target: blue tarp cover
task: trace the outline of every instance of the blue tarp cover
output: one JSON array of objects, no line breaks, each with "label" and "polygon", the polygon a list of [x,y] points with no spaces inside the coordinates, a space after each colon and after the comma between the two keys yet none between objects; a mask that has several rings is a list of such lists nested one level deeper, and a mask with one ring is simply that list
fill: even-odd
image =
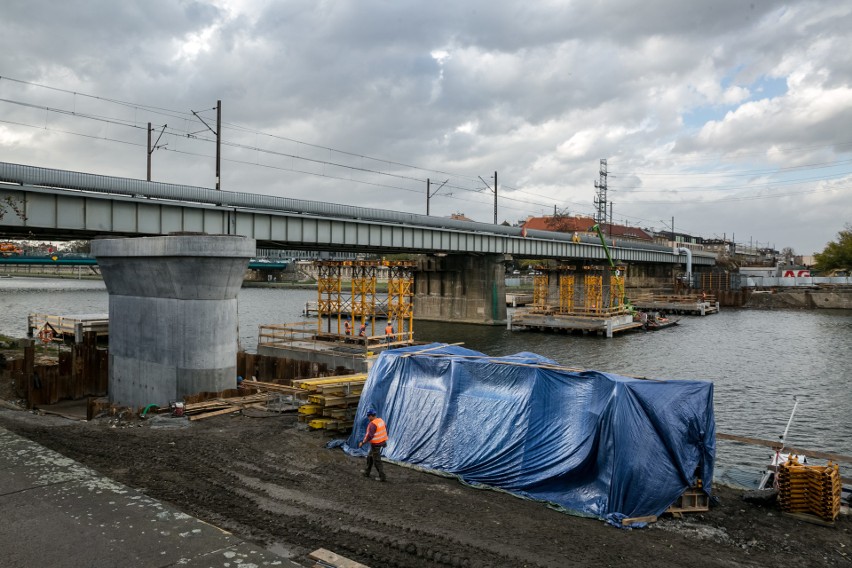
[{"label": "blue tarp cover", "polygon": [[466,482],[500,488],[520,496],[553,503],[572,513],[597,517],[619,525],[623,518],[662,514],[694,481],[699,467],[704,490],[710,494],[715,452],[715,429],[712,382],[687,380],[643,380],[594,371],[572,372],[537,354],[524,353],[498,358],[455,346],[436,344],[390,350],[381,354],[371,370],[362,393],[352,434],[343,446],[347,454],[364,455],[367,451],[356,447],[367,431],[366,409],[373,407],[388,426],[389,440],[384,454],[388,459],[456,475]]}]

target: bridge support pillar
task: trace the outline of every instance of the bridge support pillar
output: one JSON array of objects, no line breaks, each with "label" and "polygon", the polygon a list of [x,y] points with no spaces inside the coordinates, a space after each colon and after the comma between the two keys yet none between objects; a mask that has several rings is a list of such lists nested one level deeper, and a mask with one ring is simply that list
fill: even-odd
[{"label": "bridge support pillar", "polygon": [[166,405],[172,401],[181,401],[185,395],[236,388],[236,355],[238,347],[237,295],[243,282],[249,260],[255,253],[255,241],[244,237],[195,235],[176,236],[92,240],[92,252],[97,258],[109,295],[109,395],[111,403],[138,408],[149,404]]},{"label": "bridge support pillar", "polygon": [[473,255],[453,254],[444,256],[422,255],[418,260],[418,266],[415,272],[415,288],[414,309],[415,319],[496,325],[506,325],[506,303],[504,255]]}]

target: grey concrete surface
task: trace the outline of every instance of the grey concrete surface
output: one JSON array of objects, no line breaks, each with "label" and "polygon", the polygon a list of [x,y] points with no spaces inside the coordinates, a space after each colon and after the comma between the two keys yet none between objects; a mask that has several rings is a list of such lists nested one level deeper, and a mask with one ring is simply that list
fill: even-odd
[{"label": "grey concrete surface", "polygon": [[237,295],[243,282],[249,259],[255,254],[255,241],[243,237],[223,235],[176,235],[172,236],[120,239],[101,239],[92,241],[92,252],[96,256],[109,293],[110,331],[109,391],[111,403],[139,408],[153,403],[162,406],[200,392],[216,392],[236,387],[236,356],[238,345]]},{"label": "grey concrete surface", "polygon": [[138,491],[113,481],[74,461],[0,427],[0,565],[5,568],[58,567],[73,566],[95,568],[113,568],[117,566],[152,567],[254,567],[273,566],[295,568],[299,565],[151,498]]},{"label": "grey concrete surface", "polygon": [[477,256],[451,254],[441,257],[420,257],[415,275],[415,291],[414,304],[416,319],[481,324],[506,324],[506,316],[504,255],[492,254]]}]

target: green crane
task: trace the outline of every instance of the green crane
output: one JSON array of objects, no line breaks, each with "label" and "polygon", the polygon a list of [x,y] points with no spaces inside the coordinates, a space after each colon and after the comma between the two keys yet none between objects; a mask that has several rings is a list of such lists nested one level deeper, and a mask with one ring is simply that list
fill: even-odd
[{"label": "green crane", "polygon": [[595,224],[588,230],[595,231],[599,237],[601,242],[607,258],[612,268],[616,268],[616,267],[612,258],[601,229],[599,225]]},{"label": "green crane", "polygon": [[[613,271],[615,271],[618,275],[618,270],[613,260],[604,236],[599,225],[595,224],[588,230],[596,232],[599,237],[609,263]],[[620,300],[630,313],[635,313],[635,310],[627,297],[625,296]]]}]

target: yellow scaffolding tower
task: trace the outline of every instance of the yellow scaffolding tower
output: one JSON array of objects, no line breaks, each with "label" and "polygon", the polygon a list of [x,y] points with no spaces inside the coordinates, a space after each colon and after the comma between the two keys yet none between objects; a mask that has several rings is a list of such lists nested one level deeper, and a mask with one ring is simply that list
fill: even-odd
[{"label": "yellow scaffolding tower", "polygon": [[373,262],[359,261],[352,264],[352,273],[351,288],[352,292],[351,309],[353,321],[353,334],[358,334],[355,323],[364,324],[369,321],[371,331],[375,335],[376,323],[376,292],[377,264]]},{"label": "yellow scaffolding tower", "polygon": [[387,307],[388,321],[395,322],[396,341],[413,341],[413,322],[414,314],[413,307],[414,285],[413,268],[416,264],[407,261],[391,262],[385,261],[385,265],[389,269]]},{"label": "yellow scaffolding tower", "polygon": [[584,308],[587,313],[599,314],[603,309],[603,279],[601,274],[584,274],[584,287],[585,291],[584,300]]},{"label": "yellow scaffolding tower", "polygon": [[340,335],[341,315],[341,264],[337,262],[326,262],[320,261],[316,263],[318,270],[318,291],[317,316],[318,333],[322,334],[322,326],[323,316],[328,316],[328,333],[332,333],[331,322],[333,317],[337,317],[337,328],[336,333]]},{"label": "yellow scaffolding tower", "polygon": [[625,301],[624,303],[625,293],[626,266],[618,266],[611,270],[610,279],[610,311],[620,313],[626,310]]},{"label": "yellow scaffolding tower", "polygon": [[533,275],[533,311],[545,311],[548,305],[549,277],[546,273]]},{"label": "yellow scaffolding tower", "polygon": [[572,313],[574,309],[574,289],[575,279],[574,274],[560,274],[559,279],[559,313]]}]

